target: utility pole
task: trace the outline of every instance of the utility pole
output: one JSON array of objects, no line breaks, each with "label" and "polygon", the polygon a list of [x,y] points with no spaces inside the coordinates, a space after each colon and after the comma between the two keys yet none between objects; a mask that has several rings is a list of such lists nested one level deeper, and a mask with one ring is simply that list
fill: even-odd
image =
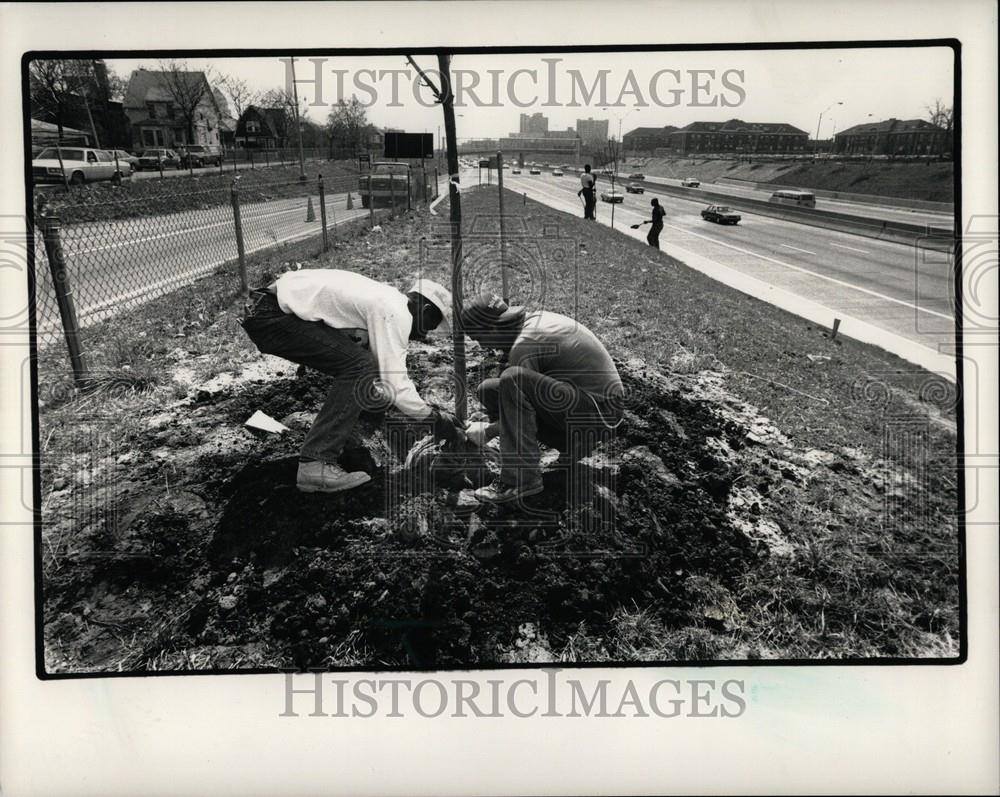
[{"label": "utility pole", "polygon": [[289,58],[292,75],[292,84],[294,104],[294,116],[297,132],[300,173],[299,180],[303,183],[306,179],[304,169],[304,160],[301,124],[299,114],[297,88],[295,73],[295,57]]}]

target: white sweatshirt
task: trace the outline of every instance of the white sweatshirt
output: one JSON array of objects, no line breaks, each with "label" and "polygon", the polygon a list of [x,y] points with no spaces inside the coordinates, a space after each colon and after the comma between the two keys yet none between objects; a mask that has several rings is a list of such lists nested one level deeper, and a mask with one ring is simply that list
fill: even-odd
[{"label": "white sweatshirt", "polygon": [[406,367],[406,355],[412,320],[405,296],[393,287],[349,271],[330,269],[302,269],[283,274],[276,282],[277,301],[282,310],[306,321],[319,321],[335,329],[362,329],[367,331],[371,351],[377,360],[381,382],[393,399],[394,406],[408,416],[422,421],[432,410],[423,400],[409,377]]}]

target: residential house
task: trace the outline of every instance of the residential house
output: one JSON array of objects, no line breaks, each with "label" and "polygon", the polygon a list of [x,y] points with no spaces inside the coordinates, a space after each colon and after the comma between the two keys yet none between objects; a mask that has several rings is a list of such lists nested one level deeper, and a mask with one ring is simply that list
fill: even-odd
[{"label": "residential house", "polygon": [[[220,111],[213,91],[203,71],[188,71],[175,74],[155,70],[139,69],[132,72],[126,92],[124,106],[133,131],[133,147],[140,149],[155,147],[175,148],[187,144],[220,145]],[[200,99],[190,119],[186,118],[182,107],[169,83],[176,78],[185,87],[184,94],[196,97],[200,90]]]},{"label": "residential house", "polygon": [[290,146],[288,117],[285,108],[265,108],[249,105],[236,123],[235,136],[236,146],[245,149],[280,149]]}]

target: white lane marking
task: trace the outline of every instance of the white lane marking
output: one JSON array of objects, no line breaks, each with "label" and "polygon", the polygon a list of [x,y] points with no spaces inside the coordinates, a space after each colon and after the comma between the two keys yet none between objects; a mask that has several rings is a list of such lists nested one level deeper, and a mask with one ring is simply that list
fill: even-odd
[{"label": "white lane marking", "polygon": [[786,268],[790,269],[878,298],[954,322],[953,316],[933,310],[862,287],[849,282],[782,261],[717,239],[674,224],[668,224],[664,226],[688,234],[747,255],[761,259]]},{"label": "white lane marking", "polygon": [[830,245],[834,247],[851,251],[866,254],[870,254],[870,252],[862,249],[844,245],[838,244],[834,242],[830,242]]},{"label": "white lane marking", "polygon": [[675,225],[667,225],[677,230],[734,250],[775,264],[790,269],[869,295],[922,312],[949,320],[954,321],[953,316],[936,311],[865,288],[846,281],[791,264],[715,239]]},{"label": "white lane marking", "polygon": [[793,250],[807,254],[816,255],[817,253],[786,244],[782,243],[780,246]]}]

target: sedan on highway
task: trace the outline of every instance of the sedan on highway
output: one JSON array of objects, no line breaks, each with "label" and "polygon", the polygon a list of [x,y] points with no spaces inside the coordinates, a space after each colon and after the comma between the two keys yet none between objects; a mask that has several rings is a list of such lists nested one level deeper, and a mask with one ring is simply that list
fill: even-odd
[{"label": "sedan on highway", "polygon": [[537,167],[533,167],[529,170],[529,174],[534,175],[539,175],[541,174],[541,170]]},{"label": "sedan on highway", "polygon": [[717,205],[710,205],[701,212],[702,219],[721,224],[730,224],[735,225],[741,220],[741,216],[736,213],[727,206]]},{"label": "sedan on highway", "polygon": [[553,176],[557,177],[564,176],[564,173],[562,169],[557,168],[552,170],[552,176]]},{"label": "sedan on highway", "polygon": [[700,181],[695,178],[686,178],[681,181],[681,187],[694,187],[696,188],[700,186]]},{"label": "sedan on highway", "polygon": [[627,175],[629,180],[635,180],[640,181],[645,179],[644,173],[638,172]]},{"label": "sedan on highway", "polygon": [[518,167],[513,167],[511,170],[512,175],[520,175],[522,170]]},{"label": "sedan on highway", "polygon": [[600,195],[601,201],[614,204],[619,203],[623,203],[624,197],[622,193],[616,190],[602,191]]},{"label": "sedan on highway", "polygon": [[626,191],[629,193],[644,194],[644,188],[641,184],[632,182],[626,185]]}]

